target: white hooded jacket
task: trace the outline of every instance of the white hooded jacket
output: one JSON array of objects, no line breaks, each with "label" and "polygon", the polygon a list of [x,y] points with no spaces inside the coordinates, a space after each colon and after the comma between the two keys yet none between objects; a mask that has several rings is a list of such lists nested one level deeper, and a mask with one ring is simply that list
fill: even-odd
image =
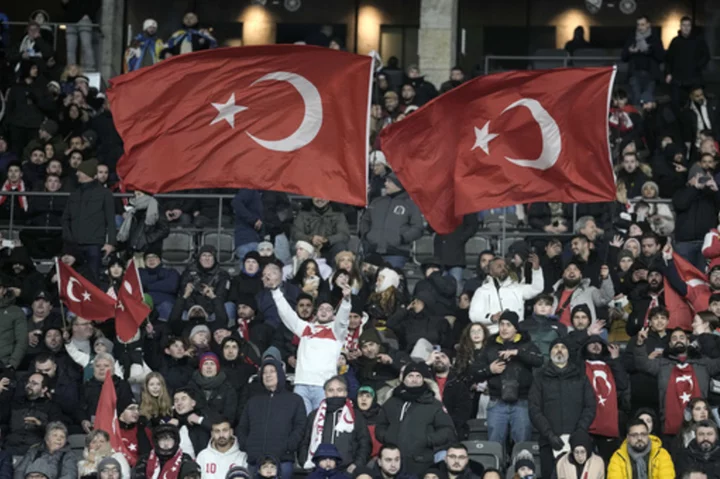
[{"label": "white hooded jacket", "polygon": [[196,460],[201,469],[202,479],[209,479],[222,478],[226,477],[228,471],[235,466],[247,467],[247,454],[239,449],[237,438],[233,438],[234,442],[230,449],[224,453],[219,452],[214,446],[211,439],[207,447],[199,453]]}]

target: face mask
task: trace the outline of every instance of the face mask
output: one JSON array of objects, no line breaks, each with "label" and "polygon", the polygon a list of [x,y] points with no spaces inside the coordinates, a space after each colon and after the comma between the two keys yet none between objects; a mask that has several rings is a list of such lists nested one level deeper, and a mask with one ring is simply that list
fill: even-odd
[{"label": "face mask", "polygon": [[334,397],[330,398],[326,398],[326,403],[329,410],[334,411],[338,410],[339,409],[345,405],[346,399],[345,397]]}]

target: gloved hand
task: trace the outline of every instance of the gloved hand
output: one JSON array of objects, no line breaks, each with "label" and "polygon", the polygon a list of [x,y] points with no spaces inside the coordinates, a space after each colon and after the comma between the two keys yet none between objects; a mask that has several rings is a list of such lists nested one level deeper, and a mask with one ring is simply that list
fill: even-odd
[{"label": "gloved hand", "polygon": [[549,440],[550,444],[553,450],[558,451],[562,450],[565,445],[563,441],[560,437],[554,435],[549,438]]}]

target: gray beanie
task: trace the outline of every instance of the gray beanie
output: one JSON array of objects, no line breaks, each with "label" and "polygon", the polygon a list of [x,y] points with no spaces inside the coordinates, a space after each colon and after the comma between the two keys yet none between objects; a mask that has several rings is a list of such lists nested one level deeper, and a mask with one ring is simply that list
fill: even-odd
[{"label": "gray beanie", "polygon": [[106,348],[107,353],[112,354],[113,352],[114,345],[112,341],[111,341],[105,337],[99,337],[95,340],[94,344],[100,343],[104,345]]},{"label": "gray beanie", "polygon": [[121,473],[122,469],[119,462],[114,458],[110,456],[103,459],[99,462],[97,469],[98,473],[100,473],[105,467],[110,466],[115,466]]}]

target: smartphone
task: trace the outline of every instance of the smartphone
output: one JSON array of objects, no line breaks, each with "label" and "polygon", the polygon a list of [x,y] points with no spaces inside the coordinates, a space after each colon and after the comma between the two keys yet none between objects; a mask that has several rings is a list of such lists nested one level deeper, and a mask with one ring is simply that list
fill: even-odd
[{"label": "smartphone", "polygon": [[437,351],[437,352],[441,351],[441,347],[439,345],[435,345],[433,348],[433,351]]}]

